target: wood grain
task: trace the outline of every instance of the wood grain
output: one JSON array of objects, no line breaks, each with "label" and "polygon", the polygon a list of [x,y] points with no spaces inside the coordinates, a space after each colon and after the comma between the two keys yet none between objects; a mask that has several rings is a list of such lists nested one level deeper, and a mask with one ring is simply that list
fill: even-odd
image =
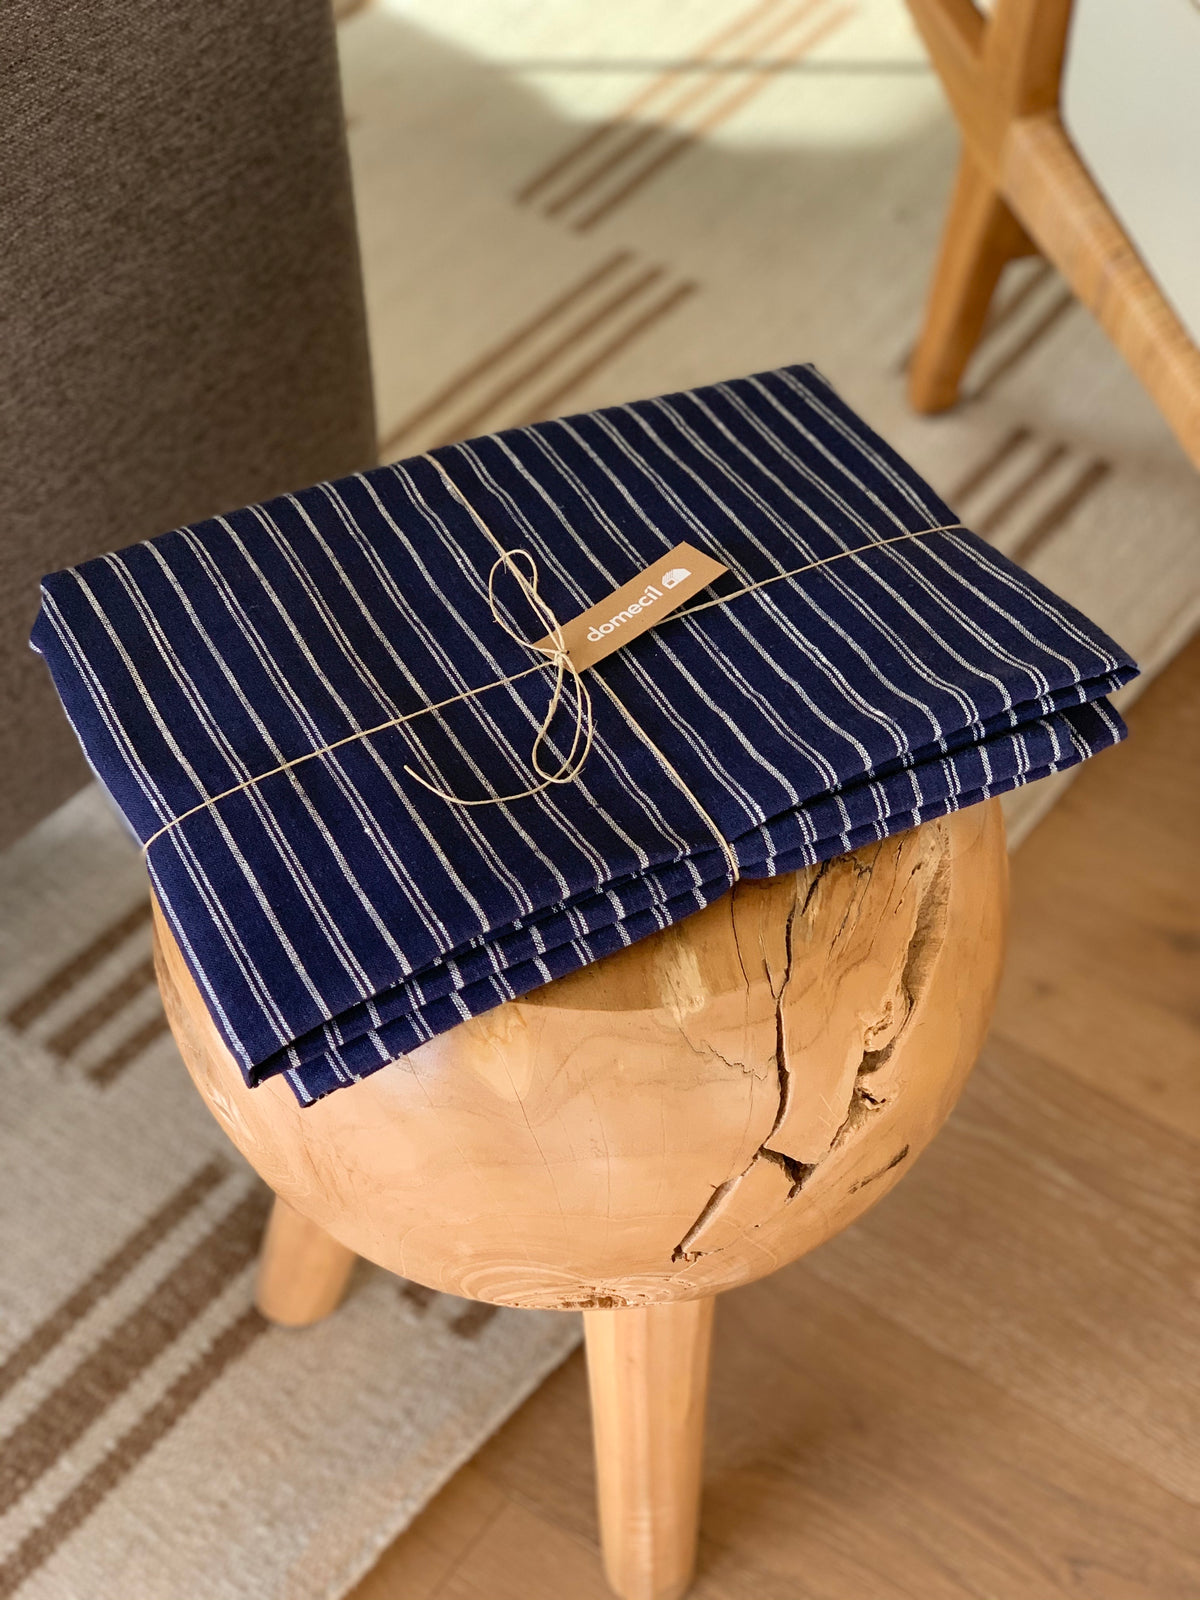
[{"label": "wood grain", "polygon": [[605,1572],[615,1593],[625,1600],[679,1600],[690,1586],[694,1567],[699,1516],[702,1458],[714,1300],[710,1298],[621,1310],[591,1310],[584,1313],[587,1362]]},{"label": "wood grain", "polygon": [[1015,122],[1003,150],[1000,189],[1028,231],[1104,329],[1151,396],[1194,463],[1200,466],[1200,353],[1109,208],[1068,139],[1055,111]]},{"label": "wood grain", "polygon": [[963,156],[945,227],[925,321],[911,369],[909,397],[918,411],[942,411],[957,401],[959,381],[983,326],[984,316],[1006,259],[1019,252],[1014,242],[1022,234],[1059,270],[1077,297],[1094,315],[1149,392],[1192,460],[1200,466],[1200,353],[1122,229],[1067,136],[1058,115],[1059,86],[1072,0],[997,0],[985,20],[967,0],[907,0],[945,88],[963,135]]},{"label": "wood grain", "polygon": [[217,1033],[163,918],[155,917],[163,999],[189,1070],[218,1120],[279,1196],[346,1246],[416,1282],[493,1303],[556,1308],[633,1306],[706,1295],[776,1269],[846,1225],[901,1179],[947,1115],[981,1044],[1000,969],[1007,869],[999,807],[992,802],[790,877],[738,884],[729,896],[657,936],[450,1031],[342,1093],[303,1110],[279,1078],[250,1091]]}]

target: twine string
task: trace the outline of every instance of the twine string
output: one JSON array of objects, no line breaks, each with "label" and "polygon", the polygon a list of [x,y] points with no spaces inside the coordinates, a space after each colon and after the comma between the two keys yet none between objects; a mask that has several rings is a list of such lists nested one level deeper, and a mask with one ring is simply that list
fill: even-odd
[{"label": "twine string", "polygon": [[[502,804],[532,796],[553,785],[574,781],[590,753],[595,732],[591,692],[566,648],[561,623],[539,592],[539,568],[533,555],[523,548],[505,549],[438,459],[427,454],[421,458],[435,467],[445,484],[498,554],[488,574],[488,601],[493,620],[512,640],[545,656],[537,667],[552,666],[555,675],[549,705],[533,741],[530,762],[541,782],[513,794],[466,799],[434,785],[406,763],[402,769],[418,783],[449,804],[464,806]],[[534,642],[513,627],[501,610],[496,594],[496,576],[502,567],[509,572],[551,643]],[[549,772],[541,765],[541,751],[563,698],[568,679],[573,700],[574,724],[571,746],[556,771]],[[469,691],[460,698],[469,698],[482,691]],[[511,676],[486,687],[513,681]],[[528,572],[522,569],[522,559],[528,563]]]},{"label": "twine string", "polygon": [[[402,769],[415,781],[449,804],[471,806],[506,803],[534,795],[554,784],[574,781],[591,751],[594,735],[594,719],[591,693],[565,646],[560,622],[539,594],[537,562],[529,552],[519,548],[503,551],[490,568],[488,584],[489,604],[494,622],[516,642],[544,654],[545,660],[535,664],[534,670],[547,666],[553,666],[555,677],[548,707],[534,738],[530,761],[541,782],[513,794],[466,799],[434,785],[407,763]],[[532,642],[511,625],[502,612],[495,596],[495,577],[502,566],[515,576],[523,594],[553,641],[548,645]],[[574,725],[571,746],[555,771],[546,771],[540,755],[564,695],[564,687],[569,680],[573,698]],[[521,569],[518,557],[529,562],[530,572],[528,577]],[[470,698],[480,691],[468,691],[458,698]],[[512,676],[495,681],[499,684],[514,681]]]},{"label": "twine string", "polygon": [[[438,787],[406,763],[403,769],[413,780],[451,806],[496,805],[531,797],[554,785],[572,782],[579,776],[594,744],[594,708],[590,690],[566,648],[561,623],[540,593],[538,565],[533,555],[523,548],[505,549],[436,457],[425,456],[498,554],[488,575],[488,601],[494,622],[511,638],[540,656],[532,665],[342,737],[290,759],[203,800],[166,822],[141,847],[144,856],[155,842],[193,816],[276,775],[349,745],[550,669],[555,673],[549,703],[534,740],[529,761],[540,781],[517,793],[468,799]],[[658,620],[653,627],[721,605],[771,585],[887,545],[963,529],[961,521],[907,532],[858,546],[746,585],[727,594],[678,609]],[[496,578],[502,569],[508,572],[544,630],[548,643],[530,640],[507,619],[496,594]],[[735,880],[739,874],[736,853],[679,773],[609,691],[626,721],[639,734],[672,780],[681,788],[719,841]],[[573,716],[572,740],[566,754],[552,771],[542,764],[552,722],[566,700]]]}]

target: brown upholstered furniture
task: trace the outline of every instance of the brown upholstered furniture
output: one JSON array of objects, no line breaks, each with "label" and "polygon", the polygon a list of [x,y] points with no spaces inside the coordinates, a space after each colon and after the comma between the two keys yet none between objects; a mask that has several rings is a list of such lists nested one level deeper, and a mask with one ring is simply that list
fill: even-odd
[{"label": "brown upholstered furniture", "polygon": [[28,640],[40,574],[214,512],[371,463],[374,435],[364,314],[330,7],[323,0],[9,0],[0,10],[0,53],[4,66],[4,134],[0,161],[0,845],[21,833],[86,780],[86,768]]}]

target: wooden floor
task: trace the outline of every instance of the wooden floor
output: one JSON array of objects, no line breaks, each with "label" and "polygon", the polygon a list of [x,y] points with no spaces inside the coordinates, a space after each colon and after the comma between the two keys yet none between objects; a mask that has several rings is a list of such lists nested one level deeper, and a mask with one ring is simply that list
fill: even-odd
[{"label": "wooden floor", "polygon": [[[725,1296],[719,1303],[697,1600],[1188,1600],[1200,1593],[1200,689],[1199,641],[1134,706],[1129,743],[1094,762],[1015,857],[1011,956],[993,1034],[958,1111],[912,1175],[863,1221],[810,1257],[767,1280]],[[578,1354],[556,1373],[390,1548],[353,1600],[599,1600],[607,1594],[598,1559],[583,1358]]]}]

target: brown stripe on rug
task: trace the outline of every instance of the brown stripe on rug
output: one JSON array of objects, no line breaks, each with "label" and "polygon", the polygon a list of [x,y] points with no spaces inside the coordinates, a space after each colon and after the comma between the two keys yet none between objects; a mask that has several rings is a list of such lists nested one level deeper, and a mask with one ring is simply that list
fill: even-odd
[{"label": "brown stripe on rug", "polygon": [[1097,458],[1083,466],[1073,480],[1027,531],[1011,553],[1011,559],[1023,564],[1050,542],[1067,521],[1099,488],[1114,471],[1111,462]]},{"label": "brown stripe on rug", "polygon": [[185,1218],[198,1207],[228,1174],[228,1164],[215,1158],[205,1163],[124,1239],[120,1245],[93,1270],[81,1285],[22,1340],[0,1366],[0,1396],[7,1392],[24,1374],[45,1357],[141,1260]]},{"label": "brown stripe on rug", "polygon": [[614,192],[573,223],[574,232],[585,233],[609,216],[667,166],[696,146],[705,136],[727,121],[767,87],[783,68],[799,59],[840,28],[854,13],[853,6],[844,6],[815,26],[812,31],[765,67],[751,75],[750,80],[699,121],[695,127],[676,137]]},{"label": "brown stripe on rug", "polygon": [[[571,187],[562,192],[542,208],[542,214],[549,218],[556,218],[574,202],[585,194],[617,167],[623,164],[648,144],[666,137],[668,124],[654,123],[631,130],[624,140],[606,154],[602,160],[593,166]],[[686,109],[682,103],[676,110]],[[703,87],[706,91],[710,86],[706,83]]]},{"label": "brown stripe on rug", "polygon": [[945,496],[946,501],[957,510],[963,510],[967,504],[1008,462],[1032,437],[1030,428],[1023,425],[1015,428],[1005,435],[997,447],[986,456]]},{"label": "brown stripe on rug", "polygon": [[[476,1339],[500,1309],[496,1306],[483,1302],[460,1302],[463,1307],[449,1322],[450,1332],[459,1338],[469,1340]],[[416,1283],[402,1280],[398,1284],[399,1295],[422,1317],[431,1307],[444,1298],[453,1301],[454,1297],[444,1296],[437,1291]]]},{"label": "brown stripe on rug", "polygon": [[458,1337],[469,1340],[476,1339],[500,1309],[497,1306],[483,1302],[472,1302],[450,1322],[451,1332]]},{"label": "brown stripe on rug", "polygon": [[[99,786],[91,785],[0,862],[0,1014],[17,1007],[52,973],[81,969],[81,947],[133,933],[22,1032],[1,1025],[0,1071],[11,1110],[0,1141],[0,1436],[0,1483],[8,1509],[0,1518],[0,1594],[31,1600],[185,1600],[219,1594],[230,1600],[283,1600],[304,1579],[306,1600],[339,1600],[361,1574],[367,1547],[387,1542],[578,1339],[575,1318],[499,1310],[477,1334],[451,1325],[465,1305],[443,1297],[420,1319],[398,1298],[387,1274],[366,1269],[328,1326],[267,1334],[248,1305],[266,1195],[247,1197],[255,1183],[201,1102],[165,1036],[153,1048],[154,1074],[131,1068],[106,1092],[82,1075],[160,1009],[151,989],[71,1057],[73,1071],[50,1070],[43,1039],[145,954],[144,867]],[[343,1522],[286,1518],[281,1505],[316,1503],[333,1480],[366,1513]],[[396,1492],[370,1499],[382,1481]]]},{"label": "brown stripe on rug", "polygon": [[697,291],[699,286],[693,282],[685,282],[669,292],[646,311],[636,318],[566,377],[557,387],[541,395],[524,414],[513,421],[509,426],[523,426],[555,415],[569,395],[589,378]]},{"label": "brown stripe on rug", "polygon": [[207,1351],[170,1385],[163,1395],[0,1565],[0,1600],[9,1600],[32,1574],[49,1559],[63,1542],[170,1430],[231,1363],[247,1349],[269,1326],[254,1307],[248,1309],[218,1335]]},{"label": "brown stripe on rug", "polygon": [[[1003,279],[985,320],[975,353],[1014,319],[1019,312],[1047,284],[1056,276],[1054,268],[1043,260],[1031,269],[1027,269],[1014,291],[1005,290]],[[893,364],[892,370],[899,376],[907,372],[916,348],[916,340],[911,340]]]},{"label": "brown stripe on rug", "polygon": [[1057,276],[1052,264],[1040,259],[1036,266],[1026,272],[1024,279],[1013,292],[996,298],[988,312],[979,340],[980,347],[1010,324],[1024,306]]},{"label": "brown stripe on rug", "polygon": [[165,1349],[175,1341],[255,1257],[267,1211],[267,1193],[258,1187],[239,1201],[106,1338],[0,1442],[0,1516],[9,1510]]},{"label": "brown stripe on rug", "polygon": [[58,967],[31,992],[9,1010],[5,1019],[14,1028],[23,1031],[101,963],[116,948],[150,920],[151,910],[149,899],[144,899],[100,933],[86,946]]},{"label": "brown stripe on rug", "polygon": [[98,1061],[86,1068],[84,1074],[90,1082],[102,1088],[109,1087],[152,1045],[169,1033],[169,1025],[161,1006],[155,1014],[118,1043]]},{"label": "brown stripe on rug", "polygon": [[619,250],[557,296],[504,339],[484,352],[469,366],[459,371],[446,384],[401,421],[379,444],[380,458],[384,458],[408,436],[456,398],[475,381],[513,354],[561,315],[632,260],[632,251]]},{"label": "brown stripe on rug", "polygon": [[760,19],[779,7],[783,0],[758,0],[711,36],[682,62],[674,64],[645,86],[615,113],[541,169],[513,196],[519,205],[526,203],[577,161],[587,155],[614,131],[623,127],[633,115],[649,106],[666,89],[673,85],[681,73],[707,61],[725,45],[735,40]]},{"label": "brown stripe on rug", "polygon": [[[545,204],[541,212],[548,217],[558,217],[576,201],[594,188],[611,172],[628,161],[648,144],[667,138],[686,113],[726,87],[718,77],[706,77],[692,83],[654,120],[640,127],[634,127],[571,185]],[[755,43],[759,50],[768,49],[821,6],[825,0],[801,0],[800,5],[780,19]]]},{"label": "brown stripe on rug", "polygon": [[438,1297],[438,1292],[424,1285],[406,1280],[400,1280],[397,1285],[400,1296],[418,1311],[423,1313]]},{"label": "brown stripe on rug", "polygon": [[963,393],[963,401],[976,401],[992,393],[1001,381],[1015,371],[1042,342],[1055,326],[1077,307],[1078,303],[1070,291],[1064,289],[1052,302],[1023,336],[985,367],[983,375],[975,379]]},{"label": "brown stripe on rug", "polygon": [[153,959],[148,957],[122,975],[93,1002],[49,1036],[45,1042],[48,1049],[62,1060],[71,1055],[106,1023],[156,982]]},{"label": "brown stripe on rug", "polygon": [[1063,442],[1054,442],[1045,446],[1038,457],[1006,492],[975,524],[975,531],[984,537],[989,537],[1000,529],[1008,519],[1053,471],[1068,454],[1068,448]]},{"label": "brown stripe on rug", "polygon": [[552,344],[450,424],[445,435],[447,442],[468,437],[480,428],[507,401],[530,382],[554,366],[559,359],[614,318],[632,302],[638,299],[664,276],[665,269],[656,266],[647,269],[573,324]]}]

